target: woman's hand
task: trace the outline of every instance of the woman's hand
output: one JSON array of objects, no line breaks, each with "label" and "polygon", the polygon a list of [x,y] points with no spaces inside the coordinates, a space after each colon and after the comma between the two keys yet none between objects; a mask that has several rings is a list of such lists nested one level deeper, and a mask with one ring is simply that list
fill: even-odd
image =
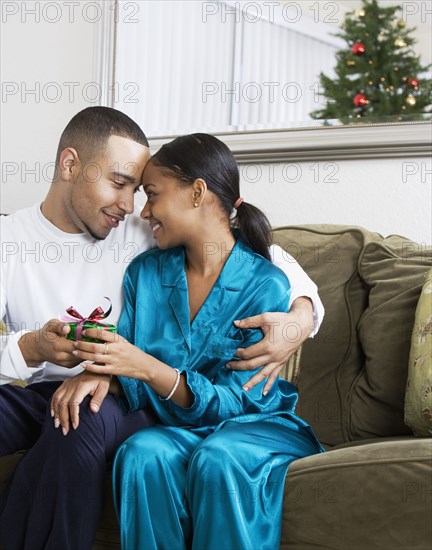
[{"label": "woman's hand", "polygon": [[79,422],[79,407],[85,397],[92,396],[89,407],[94,413],[98,412],[110,388],[111,376],[83,372],[65,381],[56,391],[53,395],[51,402],[51,415],[54,419],[54,424],[57,429],[61,425],[64,436],[68,434],[71,421],[73,429],[77,429]]},{"label": "woman's hand", "polygon": [[83,334],[89,337],[104,340],[104,343],[98,343],[86,342],[81,340],[75,342],[75,349],[72,354],[83,361],[82,366],[89,372],[100,374],[122,376],[147,381],[145,370],[145,366],[147,354],[135,346],[119,335],[100,329],[94,328],[92,329],[86,329]]}]

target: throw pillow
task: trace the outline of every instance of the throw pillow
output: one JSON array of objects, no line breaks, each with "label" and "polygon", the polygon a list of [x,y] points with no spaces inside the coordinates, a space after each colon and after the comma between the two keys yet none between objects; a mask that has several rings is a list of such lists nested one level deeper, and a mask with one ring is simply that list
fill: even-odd
[{"label": "throw pillow", "polygon": [[408,377],[405,399],[405,422],[417,436],[432,436],[432,430],[432,268],[422,290],[416,311],[410,351]]}]

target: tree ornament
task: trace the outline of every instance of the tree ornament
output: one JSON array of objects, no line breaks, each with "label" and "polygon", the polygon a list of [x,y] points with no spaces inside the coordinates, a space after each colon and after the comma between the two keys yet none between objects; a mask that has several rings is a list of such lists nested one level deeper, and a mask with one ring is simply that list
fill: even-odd
[{"label": "tree ornament", "polygon": [[406,99],[406,103],[411,106],[413,106],[415,105],[417,100],[416,99],[413,95],[408,95]]},{"label": "tree ornament", "polygon": [[355,55],[362,55],[364,54],[366,49],[363,43],[359,42],[356,42],[352,47],[352,53]]},{"label": "tree ornament", "polygon": [[407,44],[404,39],[399,37],[395,40],[394,45],[398,48],[404,48],[408,45]]},{"label": "tree ornament", "polygon": [[366,15],[366,11],[362,8],[360,8],[355,10],[355,17],[360,18],[364,17]]},{"label": "tree ornament", "polygon": [[408,85],[412,87],[416,90],[418,90],[419,84],[418,80],[413,78],[408,77],[406,80],[407,85]]},{"label": "tree ornament", "polygon": [[355,107],[360,107],[362,108],[369,104],[369,100],[366,97],[364,93],[359,93],[354,97],[353,102]]},{"label": "tree ornament", "polygon": [[407,22],[402,19],[400,19],[397,21],[397,25],[400,29],[401,28],[405,27],[406,23]]},{"label": "tree ornament", "polygon": [[346,66],[355,66],[355,61],[353,60],[348,60],[346,64],[348,65]]}]

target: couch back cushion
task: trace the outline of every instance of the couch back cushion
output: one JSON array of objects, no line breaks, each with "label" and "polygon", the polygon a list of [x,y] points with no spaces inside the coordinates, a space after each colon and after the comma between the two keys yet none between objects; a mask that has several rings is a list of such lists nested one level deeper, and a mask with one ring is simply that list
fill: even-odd
[{"label": "couch back cushion", "polygon": [[368,305],[359,322],[358,329],[360,341],[365,354],[365,361],[361,372],[351,389],[350,398],[349,439],[357,439],[381,436],[392,436],[412,434],[411,430],[404,422],[404,400],[408,371],[409,356],[417,304],[432,262],[432,249],[399,236],[390,236],[380,242],[366,244],[359,261],[359,274],[370,289]]},{"label": "couch back cushion", "polygon": [[357,267],[359,258],[364,247],[369,242],[382,240],[381,236],[358,227],[330,225],[307,225],[285,227],[274,230],[273,240],[294,257],[317,285],[326,312],[324,321],[318,334],[314,339],[310,339],[303,345],[300,375],[298,380],[299,400],[297,411],[314,429],[321,442],[327,445],[336,445],[349,440],[347,419],[349,415],[349,397],[352,384],[361,373],[363,364],[363,354],[356,328],[360,318],[367,305],[368,291],[360,278]]}]

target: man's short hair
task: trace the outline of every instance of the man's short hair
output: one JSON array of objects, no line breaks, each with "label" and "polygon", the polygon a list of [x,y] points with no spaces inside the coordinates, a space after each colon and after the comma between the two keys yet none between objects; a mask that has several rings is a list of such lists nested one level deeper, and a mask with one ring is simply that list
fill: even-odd
[{"label": "man's short hair", "polygon": [[127,115],[113,108],[96,106],[98,107],[89,107],[81,111],[72,118],[61,135],[58,147],[56,159],[56,165],[59,164],[61,152],[65,149],[69,147],[75,148],[82,162],[86,162],[96,157],[104,151],[108,140],[113,135],[123,137],[134,141],[147,147],[149,146],[148,141],[144,133],[138,125]]}]

